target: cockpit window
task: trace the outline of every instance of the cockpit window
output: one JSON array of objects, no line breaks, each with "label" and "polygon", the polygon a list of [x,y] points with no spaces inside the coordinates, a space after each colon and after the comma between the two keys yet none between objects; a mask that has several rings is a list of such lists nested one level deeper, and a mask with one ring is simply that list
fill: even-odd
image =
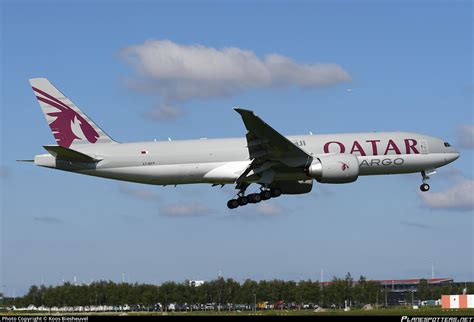
[{"label": "cockpit window", "polygon": [[451,146],[448,142],[444,142],[444,146],[447,147],[451,147]]}]

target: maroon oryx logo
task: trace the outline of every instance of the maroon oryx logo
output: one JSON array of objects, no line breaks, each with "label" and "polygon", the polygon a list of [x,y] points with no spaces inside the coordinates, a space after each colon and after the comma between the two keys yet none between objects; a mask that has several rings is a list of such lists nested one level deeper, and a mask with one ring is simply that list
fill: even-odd
[{"label": "maroon oryx logo", "polygon": [[37,99],[46,104],[54,107],[59,111],[47,113],[48,115],[56,118],[49,125],[58,144],[61,146],[69,148],[75,139],[81,140],[86,139],[89,143],[94,143],[98,140],[99,135],[95,129],[79,114],[61,101],[47,93],[37,88],[33,87],[33,89],[37,94]]},{"label": "maroon oryx logo", "polygon": [[344,171],[348,169],[349,169],[349,165],[343,162],[339,162],[341,163],[341,170]]}]

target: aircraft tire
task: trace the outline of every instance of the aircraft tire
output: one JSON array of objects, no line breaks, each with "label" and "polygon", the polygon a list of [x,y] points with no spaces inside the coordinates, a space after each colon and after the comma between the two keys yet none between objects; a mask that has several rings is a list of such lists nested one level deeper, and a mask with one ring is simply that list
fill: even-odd
[{"label": "aircraft tire", "polygon": [[273,198],[279,197],[282,193],[281,189],[277,188],[272,188],[270,191]]},{"label": "aircraft tire", "polygon": [[255,194],[249,194],[248,196],[247,194],[248,202],[249,203],[255,203]]},{"label": "aircraft tire", "polygon": [[272,196],[271,192],[269,191],[271,190],[264,190],[260,193],[261,199],[262,200],[267,200],[271,198]]},{"label": "aircraft tire", "polygon": [[238,207],[239,205],[238,201],[236,199],[232,199],[227,202],[227,207],[230,209],[234,209]]},{"label": "aircraft tire", "polygon": [[249,200],[248,201],[248,197],[244,196],[242,196],[237,199],[238,203],[240,206],[244,206],[247,205]]},{"label": "aircraft tire", "polygon": [[430,187],[429,184],[424,183],[424,185],[423,183],[420,187],[420,189],[422,192],[426,192],[429,191]]},{"label": "aircraft tire", "polygon": [[262,198],[260,194],[256,193],[254,195],[253,193],[252,202],[254,203],[258,203],[262,201]]}]

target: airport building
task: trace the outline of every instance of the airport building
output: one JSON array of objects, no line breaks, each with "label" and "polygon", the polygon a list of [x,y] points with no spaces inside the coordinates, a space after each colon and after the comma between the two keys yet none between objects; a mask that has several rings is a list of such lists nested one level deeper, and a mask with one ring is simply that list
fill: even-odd
[{"label": "airport building", "polygon": [[[407,291],[413,295],[411,301],[414,305],[419,303],[413,303],[414,293],[416,293],[418,289],[421,279],[403,279],[399,280],[379,280],[381,287],[387,290],[387,305],[391,306],[396,305],[405,304],[407,299],[406,298]],[[433,278],[429,279],[426,279],[429,285],[453,284],[453,279],[447,278]]]},{"label": "airport building", "polygon": [[[371,280],[371,282],[379,283],[382,289],[386,290],[386,294],[387,294],[385,299],[380,299],[380,304],[385,304],[389,306],[400,305],[406,304],[407,300],[406,295],[411,293],[413,297],[408,299],[415,304],[420,301],[415,300],[415,294],[422,279],[388,279],[386,280]],[[465,283],[454,283],[453,279],[449,278],[428,278],[424,280],[426,280],[429,285],[443,285],[447,284],[453,286],[464,286]],[[333,282],[322,282],[322,285],[329,285]],[[355,280],[354,283],[358,283]]]},{"label": "airport building", "polygon": [[[379,283],[382,287],[390,290],[390,292],[406,292],[408,291],[412,292],[416,292],[421,279],[403,279],[399,280],[380,280],[374,281]],[[430,278],[425,280],[431,285],[448,284],[453,284],[453,279],[447,278]]]}]

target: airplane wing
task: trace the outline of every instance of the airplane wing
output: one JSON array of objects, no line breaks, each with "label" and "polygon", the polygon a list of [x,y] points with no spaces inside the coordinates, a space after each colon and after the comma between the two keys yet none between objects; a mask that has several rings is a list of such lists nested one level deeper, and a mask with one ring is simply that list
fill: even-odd
[{"label": "airplane wing", "polygon": [[250,158],[252,162],[237,181],[241,181],[246,177],[252,174],[260,174],[263,182],[268,183],[272,181],[273,177],[271,169],[276,166],[280,167],[297,168],[304,167],[311,164],[313,157],[301,149],[265,122],[252,111],[238,108],[234,110],[240,114],[247,130],[246,138]]}]

